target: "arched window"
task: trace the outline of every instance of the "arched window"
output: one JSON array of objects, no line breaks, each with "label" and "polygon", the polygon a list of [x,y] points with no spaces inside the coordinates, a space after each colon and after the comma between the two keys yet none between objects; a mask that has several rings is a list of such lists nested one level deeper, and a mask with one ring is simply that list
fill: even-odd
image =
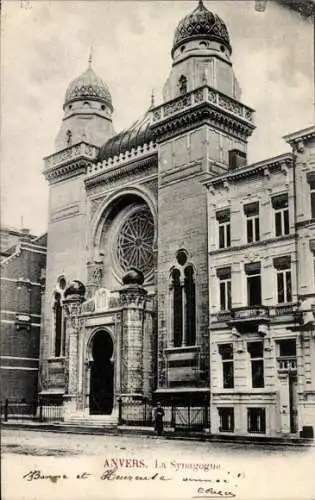
[{"label": "arched window", "polygon": [[179,89],[180,95],[183,95],[187,93],[187,78],[183,75],[182,75],[179,80]]},{"label": "arched window", "polygon": [[185,304],[185,314],[186,318],[185,325],[185,333],[186,345],[190,346],[195,344],[196,338],[196,309],[195,292],[194,271],[192,266],[188,265],[184,270],[184,274]]},{"label": "arched window", "polygon": [[54,318],[55,336],[55,340],[54,353],[55,357],[59,357],[61,356],[62,348],[62,334],[63,326],[62,315],[61,297],[60,293],[56,292],[55,291],[54,300]]},{"label": "arched window", "polygon": [[175,268],[171,271],[171,312],[173,334],[171,338],[171,345],[178,347],[191,346],[196,344],[196,295],[194,271],[192,264],[186,264],[187,254],[183,249],[177,253],[177,261],[181,267]]},{"label": "arched window", "polygon": [[173,300],[173,326],[174,346],[179,348],[182,344],[183,340],[183,303],[182,288],[180,280],[180,271],[175,268],[172,272],[172,278]]}]

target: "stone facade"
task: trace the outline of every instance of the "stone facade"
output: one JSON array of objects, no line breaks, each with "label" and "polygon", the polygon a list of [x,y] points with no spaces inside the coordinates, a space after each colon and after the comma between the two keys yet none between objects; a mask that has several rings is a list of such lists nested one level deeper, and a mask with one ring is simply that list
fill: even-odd
[{"label": "stone facade", "polygon": [[[268,435],[297,431],[308,425],[288,411],[303,372],[300,343],[296,342],[296,357],[285,358],[294,344],[282,342],[296,339],[297,318],[302,294],[309,300],[312,284],[309,280],[303,292],[298,284],[300,244],[305,252],[305,264],[310,265],[312,257],[311,222],[301,224],[297,238],[295,219],[297,192],[296,170],[304,171],[310,186],[312,169],[306,142],[300,160],[290,153],[253,165],[247,165],[247,142],[254,129],[254,111],[241,102],[241,91],[234,74],[229,37],[225,23],[200,2],[195,10],[178,25],[172,52],[172,68],[164,87],[162,104],[155,106],[153,102],[142,118],[129,129],[115,135],[112,126],[113,107],[109,90],[90,68],[68,86],[64,106],[64,119],[56,140],[56,151],[45,159],[44,174],[50,185],[47,273],[41,348],[41,397],[63,401],[65,419],[117,419],[118,401],[133,404],[160,400],[164,405],[190,403],[200,408],[211,400],[211,429],[215,434],[232,425],[234,434],[245,434],[259,426],[258,432]],[[247,277],[251,280],[255,307],[246,307]],[[221,363],[224,356],[224,377],[230,378],[233,366],[233,388],[222,387]],[[286,302],[277,300],[277,280],[282,280]],[[250,385],[251,363],[259,385],[254,391]],[[248,217],[251,228],[250,244],[244,232]],[[255,291],[260,272],[262,277],[260,296]],[[230,301],[227,281],[233,281]],[[218,289],[220,279],[223,283],[222,298]],[[264,371],[264,386],[261,381],[262,362]],[[221,302],[223,295],[226,302],[222,311]],[[259,210],[259,230],[257,224],[257,206]],[[224,353],[220,344],[228,344]],[[292,368],[288,381],[288,365]]]},{"label": "stone facade", "polygon": [[[313,227],[310,190],[313,165],[315,129],[299,132],[305,143],[300,153],[290,153],[235,170],[206,181],[208,192],[209,227],[213,229],[209,239],[210,302],[209,306],[211,339],[210,353],[211,379],[211,429],[213,433],[223,433],[277,436],[308,432],[308,428],[314,426],[313,399],[312,388],[314,373],[311,369],[314,349],[314,279],[311,235]],[[228,214],[225,219],[219,218],[223,210]],[[251,282],[254,278],[256,291],[252,287]],[[226,237],[226,226],[231,236]],[[291,143],[291,135],[286,139]]]}]

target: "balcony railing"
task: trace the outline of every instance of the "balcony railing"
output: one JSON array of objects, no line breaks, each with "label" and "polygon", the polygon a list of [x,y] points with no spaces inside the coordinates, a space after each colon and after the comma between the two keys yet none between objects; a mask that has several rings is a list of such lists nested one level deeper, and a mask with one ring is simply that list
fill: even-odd
[{"label": "balcony railing", "polygon": [[44,161],[45,170],[52,168],[75,159],[81,158],[82,157],[91,160],[95,159],[99,150],[99,148],[88,144],[82,141],[81,143],[70,146],[60,151],[45,158]]},{"label": "balcony railing", "polygon": [[161,121],[184,110],[192,107],[203,102],[208,102],[216,108],[221,109],[236,116],[249,123],[253,124],[254,111],[250,108],[211,87],[204,86],[175,99],[172,101],[155,108],[153,112],[153,123]]},{"label": "balcony railing", "polygon": [[278,371],[281,372],[291,372],[296,373],[297,369],[297,362],[296,357],[292,357],[286,356],[288,357],[278,357],[277,359]]},{"label": "balcony railing", "polygon": [[232,317],[231,321],[235,323],[236,322],[268,321],[270,320],[269,312],[269,308],[265,306],[246,306],[248,307],[236,308],[232,308]]}]

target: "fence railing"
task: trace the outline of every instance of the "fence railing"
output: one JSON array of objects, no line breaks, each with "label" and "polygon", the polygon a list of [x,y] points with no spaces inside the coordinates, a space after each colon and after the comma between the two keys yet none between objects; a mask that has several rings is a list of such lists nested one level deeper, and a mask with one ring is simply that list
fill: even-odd
[{"label": "fence railing", "polygon": [[63,406],[40,400],[32,400],[28,401],[24,400],[19,400],[7,399],[4,401],[0,401],[0,417],[2,421],[16,420],[21,421],[29,421],[31,420],[41,422],[59,422],[63,420]]},{"label": "fence railing", "polygon": [[149,401],[129,402],[125,402],[118,398],[118,404],[119,414],[118,423],[121,425],[128,424],[126,425],[149,426],[153,426],[153,409],[152,405]]},{"label": "fence railing", "polygon": [[[0,417],[2,421],[27,421],[57,423],[63,421],[63,408],[62,404],[56,404],[39,399],[30,401],[6,399],[5,401],[0,401]],[[163,422],[165,430],[181,431],[186,432],[201,431],[209,428],[210,417],[210,413],[209,405],[199,406],[187,404],[171,403],[162,406],[164,413]],[[125,425],[145,427],[154,427],[155,421],[155,405],[149,400],[127,402],[118,398],[118,425]]]},{"label": "fence railing", "polygon": [[[202,406],[181,405],[172,404],[163,406],[164,414],[163,421],[165,429],[170,429],[187,432],[194,431],[200,431],[209,428],[210,416],[210,409],[208,405]],[[118,425],[154,426],[154,420],[155,408],[151,402],[147,401],[131,402],[131,404],[118,399],[119,407],[119,412]]]}]

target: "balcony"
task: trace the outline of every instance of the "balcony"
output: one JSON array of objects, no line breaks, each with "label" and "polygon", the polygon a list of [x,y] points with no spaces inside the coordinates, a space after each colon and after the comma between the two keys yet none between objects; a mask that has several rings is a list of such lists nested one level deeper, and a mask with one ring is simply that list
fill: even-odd
[{"label": "balcony", "polygon": [[270,321],[269,308],[265,306],[248,306],[244,307],[238,308],[233,308],[231,312],[231,317],[230,324],[236,326],[248,325],[252,327],[254,325],[258,325],[264,323],[269,323]]},{"label": "balcony", "polygon": [[296,374],[297,370],[297,361],[295,356],[288,356],[284,357],[278,357],[277,359],[277,363],[278,373],[287,373]]},{"label": "balcony", "polygon": [[171,101],[155,108],[153,112],[153,124],[164,120],[183,111],[206,102],[214,108],[241,119],[253,128],[253,119],[254,111],[250,108],[231,98],[211,87],[205,85]]},{"label": "balcony", "polygon": [[80,142],[79,144],[75,144],[53,154],[44,158],[44,172],[45,172],[70,162],[82,159],[93,161],[96,157],[98,153],[99,149],[95,146],[90,145],[85,142]]}]

